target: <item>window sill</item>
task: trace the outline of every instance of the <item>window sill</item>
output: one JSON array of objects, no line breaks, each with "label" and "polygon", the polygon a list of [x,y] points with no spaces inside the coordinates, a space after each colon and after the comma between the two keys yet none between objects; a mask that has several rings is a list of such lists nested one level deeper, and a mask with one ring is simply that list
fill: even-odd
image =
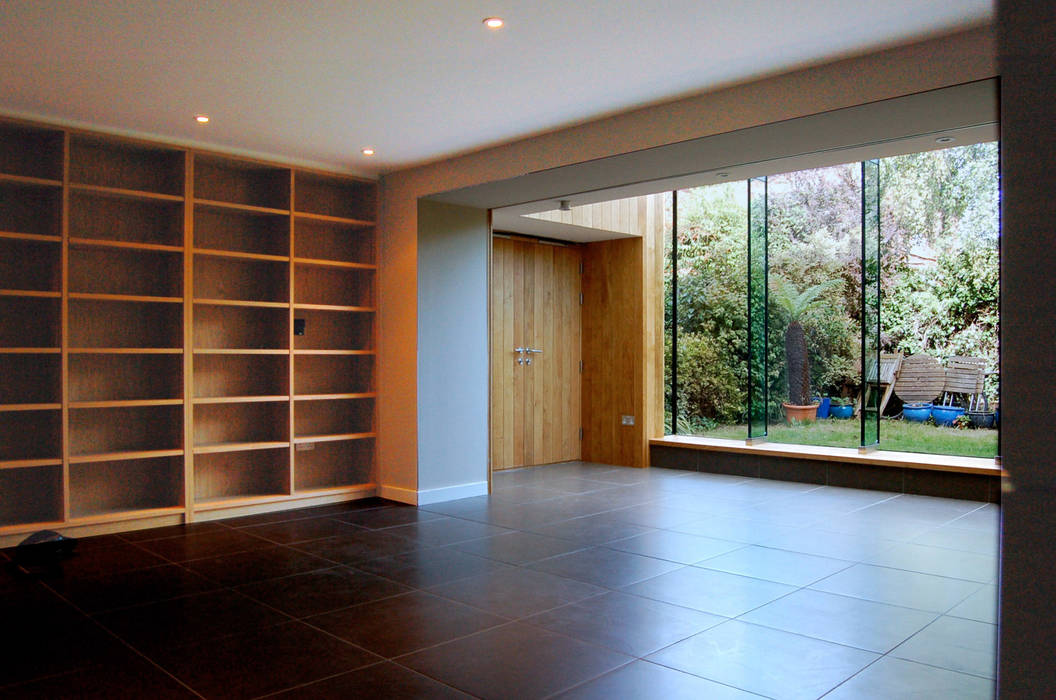
[{"label": "window sill", "polygon": [[740,440],[671,435],[650,439],[649,445],[687,448],[705,451],[727,452],[798,459],[811,459],[867,465],[1007,477],[995,459],[887,451],[880,450],[862,453],[854,448],[843,448],[775,443],[758,443],[750,445]]}]

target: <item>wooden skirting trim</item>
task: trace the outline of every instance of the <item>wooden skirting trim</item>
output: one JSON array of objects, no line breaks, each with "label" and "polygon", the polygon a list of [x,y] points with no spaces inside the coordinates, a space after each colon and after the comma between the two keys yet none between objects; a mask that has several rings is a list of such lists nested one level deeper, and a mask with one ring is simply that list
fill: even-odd
[{"label": "wooden skirting trim", "polygon": [[807,459],[868,465],[1006,477],[1007,475],[993,459],[887,451],[879,450],[862,454],[855,448],[842,448],[772,443],[760,443],[749,445],[743,441],[726,439],[671,435],[650,440],[649,445],[695,449],[704,451],[727,452],[798,459]]}]

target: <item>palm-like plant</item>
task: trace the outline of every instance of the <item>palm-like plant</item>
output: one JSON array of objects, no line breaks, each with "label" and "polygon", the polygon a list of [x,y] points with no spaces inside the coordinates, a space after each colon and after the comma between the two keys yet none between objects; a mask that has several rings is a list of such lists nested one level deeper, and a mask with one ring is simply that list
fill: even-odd
[{"label": "palm-like plant", "polygon": [[793,283],[777,275],[772,275],[773,284],[771,299],[784,310],[788,319],[788,325],[785,331],[786,374],[788,387],[788,400],[791,405],[807,406],[811,400],[810,382],[810,367],[805,332],[801,322],[809,311],[819,303],[821,294],[842,282],[836,278],[813,286],[800,293]]}]

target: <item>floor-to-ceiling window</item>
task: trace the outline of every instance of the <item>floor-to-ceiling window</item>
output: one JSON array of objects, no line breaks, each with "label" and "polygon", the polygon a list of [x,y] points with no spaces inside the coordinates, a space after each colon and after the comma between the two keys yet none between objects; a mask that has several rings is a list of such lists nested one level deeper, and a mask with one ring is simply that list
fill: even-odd
[{"label": "floor-to-ceiling window", "polygon": [[878,446],[882,449],[986,457],[996,455],[998,407],[998,167],[996,143],[982,143],[682,190],[673,194],[674,230],[668,245],[666,300],[668,339],[668,426],[673,433],[845,447]]}]

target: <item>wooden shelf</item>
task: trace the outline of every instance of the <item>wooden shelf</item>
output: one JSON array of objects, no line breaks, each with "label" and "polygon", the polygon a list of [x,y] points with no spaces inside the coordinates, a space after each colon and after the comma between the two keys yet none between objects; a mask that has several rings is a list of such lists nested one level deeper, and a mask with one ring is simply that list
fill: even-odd
[{"label": "wooden shelf", "polygon": [[170,202],[184,202],[183,196],[160,193],[141,190],[137,190],[106,186],[75,183],[71,183],[70,187],[72,191],[90,194],[98,196],[122,199],[163,201]]},{"label": "wooden shelf", "polygon": [[71,298],[137,301],[165,301],[171,303],[183,303],[183,251],[136,250],[108,247],[77,247],[69,250],[68,267],[68,289]]},{"label": "wooden shelf", "polygon": [[119,355],[130,354],[179,355],[184,353],[183,348],[156,348],[134,347],[72,347],[67,350],[71,354],[117,354]]},{"label": "wooden shelf", "polygon": [[99,453],[93,453],[71,456],[69,460],[70,464],[86,464],[96,462],[124,461],[165,457],[179,457],[184,455],[184,449],[161,449],[159,450],[135,450]]},{"label": "wooden shelf", "polygon": [[311,435],[294,438],[294,444],[303,444],[327,442],[332,442],[369,439],[377,437],[375,433],[348,433],[344,434]]},{"label": "wooden shelf", "polygon": [[297,355],[376,355],[376,350],[360,350],[338,349],[296,349],[292,352]]},{"label": "wooden shelf", "polygon": [[288,448],[290,444],[288,441],[269,441],[267,442],[238,442],[216,443],[198,445],[194,447],[194,454],[212,454],[230,452],[236,452],[282,448]]},{"label": "wooden shelf", "polygon": [[62,466],[62,459],[25,459],[23,460],[0,460],[0,469],[19,469],[50,466]]},{"label": "wooden shelf", "polygon": [[0,128],[0,170],[2,179],[32,181],[36,184],[49,184],[61,188],[63,173],[64,145],[65,138],[62,130],[49,127],[38,127],[23,123],[1,123]]},{"label": "wooden shelf", "polygon": [[293,259],[296,264],[311,267],[315,267],[347,269],[377,270],[377,265],[368,263],[352,262],[297,257]]},{"label": "wooden shelf", "polygon": [[195,348],[192,353],[203,355],[288,355],[289,351],[285,349],[256,349],[248,348],[244,349],[238,348]]},{"label": "wooden shelf", "polygon": [[182,202],[166,199],[144,198],[124,198],[101,196],[95,191],[75,190],[70,191],[68,213],[69,217],[68,234],[72,241],[112,241],[116,243],[126,243],[165,246],[171,248],[181,248],[183,244],[184,206]]},{"label": "wooden shelf", "polygon": [[243,260],[254,260],[280,262],[289,262],[290,258],[288,255],[278,255],[214,249],[202,248],[195,248],[191,251],[196,255],[208,257],[229,258]]},{"label": "wooden shelf", "polygon": [[20,404],[0,404],[0,412],[36,411],[41,410],[61,410],[63,404],[59,403],[24,403]]},{"label": "wooden shelf", "polygon": [[85,185],[118,190],[178,196],[184,193],[185,165],[185,152],[179,149],[120,138],[75,133],[70,136],[68,176],[70,182]]},{"label": "wooden shelf", "polygon": [[362,399],[377,398],[376,392],[364,392],[362,393],[344,393],[322,394],[300,394],[293,397],[295,401],[312,401],[333,400]]},{"label": "wooden shelf", "polygon": [[214,209],[230,210],[245,213],[260,215],[284,215],[288,216],[290,213],[288,209],[281,209],[213,200],[199,198],[195,198],[194,202],[196,206],[208,207]]},{"label": "wooden shelf", "polygon": [[376,311],[376,307],[354,306],[348,306],[328,304],[314,304],[298,303],[293,305],[294,309],[305,310],[315,310],[322,311],[345,312],[372,313]]},{"label": "wooden shelf", "polygon": [[0,289],[0,296],[14,297],[19,298],[61,298],[61,292],[8,289]]},{"label": "wooden shelf", "polygon": [[192,400],[195,405],[219,404],[258,403],[281,402],[288,402],[291,398],[287,395],[262,395],[260,396],[233,396],[196,398]]},{"label": "wooden shelf", "polygon": [[194,304],[209,306],[224,306],[254,308],[289,308],[291,304],[283,302],[252,301],[248,301],[217,299],[210,299],[196,298],[192,300]]},{"label": "wooden shelf", "polygon": [[171,402],[182,403],[183,389],[182,354],[126,354],[74,354],[68,356],[68,399],[74,407],[96,403],[107,405],[111,402]]},{"label": "wooden shelf", "polygon": [[153,303],[183,304],[183,297],[146,296],[123,294],[93,293],[77,292],[72,292],[68,296],[70,299],[79,300],[113,301],[124,302]]},{"label": "wooden shelf", "polygon": [[[0,490],[0,535],[17,534],[41,525],[116,530],[136,520],[192,518],[195,511],[327,501],[330,496],[372,495],[375,490],[375,302],[377,184],[371,181],[129,139],[0,119]],[[306,322],[305,336],[291,335],[293,315]]]},{"label": "wooden shelf", "polygon": [[375,222],[367,220],[320,214],[298,211],[294,215],[297,219],[311,221],[338,224],[354,227],[367,227],[374,226]]},{"label": "wooden shelf", "polygon": [[185,401],[178,399],[125,399],[90,401],[71,401],[69,404],[70,409],[103,408],[141,407],[158,406],[173,406],[182,405]]},{"label": "wooden shelf", "polygon": [[61,188],[63,183],[59,180],[54,180],[50,179],[19,175],[7,173],[0,173],[0,182],[5,182],[46,187],[54,187]]},{"label": "wooden shelf", "polygon": [[62,239],[60,235],[41,234],[27,233],[11,231],[4,231],[0,230],[0,239],[35,241],[51,243],[61,243]]},{"label": "wooden shelf", "polygon": [[84,238],[71,237],[69,243],[71,247],[87,247],[110,248],[143,251],[182,253],[184,247],[164,244],[143,243],[128,241]]}]

